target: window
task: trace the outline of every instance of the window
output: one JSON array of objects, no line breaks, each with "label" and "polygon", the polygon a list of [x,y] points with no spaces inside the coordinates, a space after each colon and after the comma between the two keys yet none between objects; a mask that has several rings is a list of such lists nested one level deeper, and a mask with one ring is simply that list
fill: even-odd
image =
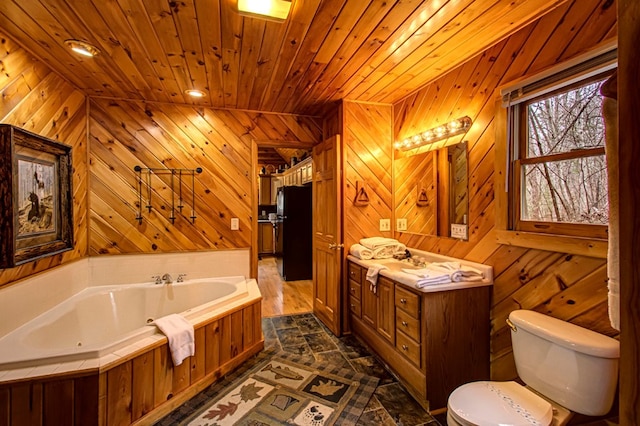
[{"label": "window", "polygon": [[615,52],[591,60],[591,64],[582,63],[507,92],[504,98],[507,102],[510,147],[509,186],[509,229],[526,232],[606,239],[608,219],[608,187],[605,154],[605,128],[602,113],[602,98],[600,88],[613,71],[612,58]]}]

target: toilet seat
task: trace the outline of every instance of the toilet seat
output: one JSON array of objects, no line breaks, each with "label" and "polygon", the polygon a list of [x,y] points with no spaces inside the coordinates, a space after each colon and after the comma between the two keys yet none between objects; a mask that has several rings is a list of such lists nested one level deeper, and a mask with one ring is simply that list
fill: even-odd
[{"label": "toilet seat", "polygon": [[483,381],[469,383],[461,386],[454,390],[448,399],[448,412],[452,419],[462,425],[469,426],[479,425],[484,426],[494,425],[507,426],[549,426],[553,418],[553,408],[550,403],[527,389],[523,386],[515,382],[496,382]]}]

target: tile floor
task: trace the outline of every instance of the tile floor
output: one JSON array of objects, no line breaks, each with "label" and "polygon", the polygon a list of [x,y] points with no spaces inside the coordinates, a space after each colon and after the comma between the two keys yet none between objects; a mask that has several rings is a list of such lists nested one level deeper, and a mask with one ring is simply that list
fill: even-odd
[{"label": "tile floor", "polygon": [[[283,351],[315,358],[316,362],[330,362],[380,379],[379,384],[357,425],[368,425],[439,426],[438,421],[431,416],[408,394],[394,376],[387,371],[361,342],[352,336],[338,338],[333,335],[311,314],[297,314],[263,319],[263,331],[265,339],[265,350]],[[208,398],[205,390],[156,424],[158,426],[176,425],[185,419]]]}]

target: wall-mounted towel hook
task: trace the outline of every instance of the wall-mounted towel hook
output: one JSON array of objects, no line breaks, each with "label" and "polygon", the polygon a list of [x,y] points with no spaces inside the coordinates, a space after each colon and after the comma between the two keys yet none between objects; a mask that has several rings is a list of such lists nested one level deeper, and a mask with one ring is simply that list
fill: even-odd
[{"label": "wall-mounted towel hook", "polygon": [[416,205],[420,207],[427,206],[429,205],[429,202],[426,188],[422,187],[423,188],[418,188],[418,193],[416,203]]},{"label": "wall-mounted towel hook", "polygon": [[354,205],[357,206],[367,206],[369,203],[369,198],[367,193],[365,184],[358,181],[356,181],[356,195],[354,201]]}]

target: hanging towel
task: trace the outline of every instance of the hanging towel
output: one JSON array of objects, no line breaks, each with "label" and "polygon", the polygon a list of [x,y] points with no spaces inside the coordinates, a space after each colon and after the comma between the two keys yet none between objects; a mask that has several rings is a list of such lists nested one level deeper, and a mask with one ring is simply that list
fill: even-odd
[{"label": "hanging towel", "polygon": [[377,280],[379,271],[383,269],[387,269],[387,267],[383,265],[379,264],[374,264],[369,267],[366,276],[366,280],[370,283],[369,286],[370,289],[374,294],[377,293]]},{"label": "hanging towel", "polygon": [[349,253],[350,251],[350,254],[361,259],[365,260],[369,260],[373,258],[373,251],[370,249],[360,244],[353,244],[350,248]]},{"label": "hanging towel", "polygon": [[179,366],[187,357],[195,355],[194,326],[182,316],[177,314],[172,314],[155,320],[154,323],[167,337],[174,365]]}]

